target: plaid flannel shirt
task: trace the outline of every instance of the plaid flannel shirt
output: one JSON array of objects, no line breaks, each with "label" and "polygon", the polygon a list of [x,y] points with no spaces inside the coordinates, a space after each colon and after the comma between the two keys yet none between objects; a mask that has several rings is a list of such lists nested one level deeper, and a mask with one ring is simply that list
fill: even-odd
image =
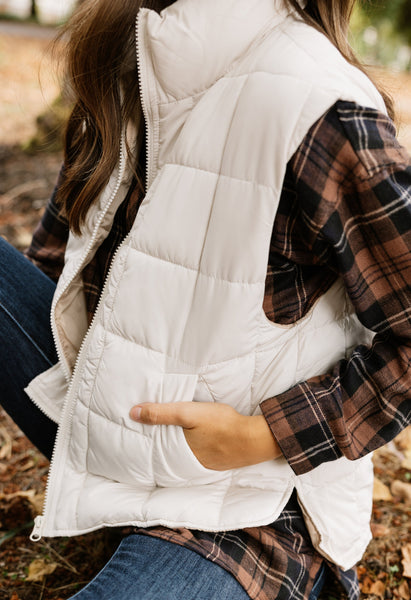
[{"label": "plaid flannel shirt", "polygon": [[[355,459],[388,442],[411,421],[410,361],[411,357],[411,166],[409,156],[396,140],[394,127],[389,119],[377,111],[340,100],[310,130],[288,165],[281,198],[273,229],[267,274],[264,307],[267,317],[276,323],[291,324],[302,318],[338,277],[342,277],[356,312],[362,323],[376,333],[372,348],[358,346],[349,359],[339,362],[332,371],[299,384],[279,396],[262,400],[261,409],[286,458],[297,474],[307,472],[323,462],[333,460],[343,455]],[[312,547],[297,500],[294,494],[279,519],[269,526],[219,534],[158,527],[141,531],[187,547],[214,561],[233,574],[253,599],[291,598],[306,599],[322,560]],[[131,188],[127,198],[117,212],[111,232],[82,274],[90,319],[93,313],[115,249],[130,228],[142,198],[137,188]],[[58,209],[53,195],[41,222],[35,232],[27,256],[53,279],[57,279],[61,271],[68,228]],[[338,574],[351,600],[359,594],[353,571]]]}]

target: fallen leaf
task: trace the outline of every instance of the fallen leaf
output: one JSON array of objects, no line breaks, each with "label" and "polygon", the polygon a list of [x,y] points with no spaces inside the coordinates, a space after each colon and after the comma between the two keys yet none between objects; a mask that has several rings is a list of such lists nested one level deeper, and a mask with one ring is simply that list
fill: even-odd
[{"label": "fallen leaf", "polygon": [[0,428],[0,460],[4,459],[9,460],[12,454],[12,438],[5,427],[1,425]]},{"label": "fallen leaf", "polygon": [[366,575],[367,571],[367,570],[364,565],[359,564],[357,567],[357,574],[359,578],[361,578]]},{"label": "fallen leaf", "polygon": [[384,598],[385,595],[386,585],[380,580],[375,582],[371,585],[370,591],[368,593],[376,595],[380,597]]},{"label": "fallen leaf", "polygon": [[11,500],[18,497],[21,498],[26,498],[28,499],[36,494],[34,490],[28,490],[26,491],[20,491],[8,494],[2,493],[0,491],[0,500],[10,501]]},{"label": "fallen leaf", "polygon": [[363,580],[360,584],[360,589],[363,594],[369,594],[371,589],[373,585],[373,581],[371,579],[368,575],[366,575]]},{"label": "fallen leaf", "polygon": [[411,503],[411,484],[398,480],[394,480],[391,485],[391,491],[394,496],[398,496],[402,500],[408,503]]},{"label": "fallen leaf", "polygon": [[381,524],[375,523],[371,523],[371,530],[373,537],[374,538],[378,538],[386,536],[390,534],[390,529],[386,526]]},{"label": "fallen leaf", "polygon": [[396,590],[398,590],[399,598],[401,598],[401,600],[411,600],[411,598],[410,589],[408,584],[407,581],[403,580]]},{"label": "fallen leaf", "polygon": [[24,472],[31,469],[35,466],[35,462],[31,459],[29,460],[19,468],[20,473],[21,472]]},{"label": "fallen leaf", "polygon": [[404,457],[405,457],[401,464],[402,469],[403,468],[411,471],[411,449],[408,449],[404,451]]},{"label": "fallen leaf", "polygon": [[406,428],[394,439],[395,443],[400,450],[404,451],[411,450],[411,426],[410,426]]},{"label": "fallen leaf", "polygon": [[32,496],[29,499],[29,501],[33,511],[33,516],[36,516],[42,513],[43,511],[45,499],[45,493],[43,492],[41,493],[36,493]]},{"label": "fallen leaf", "polygon": [[33,512],[35,516],[41,513],[43,509],[44,503],[44,493],[37,493],[33,490],[28,490],[26,491],[20,491],[10,494],[0,493],[0,501],[4,501],[9,502],[16,498],[22,498],[27,499],[31,506]]},{"label": "fallen leaf", "polygon": [[58,565],[57,563],[47,563],[42,559],[36,559],[29,565],[28,575],[25,581],[37,582],[41,582],[44,578],[46,576],[54,572]]},{"label": "fallen leaf", "polygon": [[18,245],[22,247],[26,247],[30,246],[32,235],[30,231],[28,231],[23,227],[19,226],[15,226],[14,230],[15,238],[16,245]]},{"label": "fallen leaf", "polygon": [[404,577],[411,578],[411,543],[407,544],[401,548],[402,555],[403,557],[402,561],[403,569],[403,573]]},{"label": "fallen leaf", "polygon": [[378,500],[391,501],[393,500],[391,493],[388,487],[380,480],[376,477],[374,477],[373,500],[376,501]]},{"label": "fallen leaf", "polygon": [[398,445],[393,442],[395,441],[389,441],[386,445],[381,447],[374,451],[373,456],[376,460],[377,465],[380,458],[385,462],[385,460],[403,460],[404,456],[404,452],[399,449]]}]

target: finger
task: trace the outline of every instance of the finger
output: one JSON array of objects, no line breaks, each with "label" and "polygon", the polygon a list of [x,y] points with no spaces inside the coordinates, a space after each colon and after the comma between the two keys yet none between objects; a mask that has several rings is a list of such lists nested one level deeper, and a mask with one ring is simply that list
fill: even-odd
[{"label": "finger", "polygon": [[163,404],[155,403],[144,403],[133,407],[130,411],[130,416],[133,420],[150,425],[177,425],[185,428],[189,428],[193,426],[193,419],[192,415],[196,412],[195,407],[192,403],[178,402],[176,403],[167,403]]}]

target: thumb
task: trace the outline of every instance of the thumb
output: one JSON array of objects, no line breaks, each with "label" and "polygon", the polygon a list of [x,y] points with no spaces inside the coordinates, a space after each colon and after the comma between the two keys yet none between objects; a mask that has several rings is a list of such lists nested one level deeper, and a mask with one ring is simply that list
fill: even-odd
[{"label": "thumb", "polygon": [[189,416],[190,410],[189,410],[191,403],[181,402],[175,403],[167,403],[163,404],[157,403],[144,403],[134,406],[129,413],[132,420],[149,425],[175,425],[187,428],[192,427],[193,425]]}]

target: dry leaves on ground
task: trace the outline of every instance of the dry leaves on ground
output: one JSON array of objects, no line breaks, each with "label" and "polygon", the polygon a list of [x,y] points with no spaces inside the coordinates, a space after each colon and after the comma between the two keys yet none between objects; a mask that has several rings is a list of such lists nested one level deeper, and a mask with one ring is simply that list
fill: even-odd
[{"label": "dry leaves on ground", "polygon": [[404,577],[411,578],[411,543],[407,544],[401,548],[402,556],[403,573]]},{"label": "dry leaves on ground", "polygon": [[56,569],[59,566],[57,562],[48,563],[43,559],[36,559],[31,562],[28,570],[28,574],[26,578],[26,582],[40,582],[44,580],[46,576],[52,574]]}]

